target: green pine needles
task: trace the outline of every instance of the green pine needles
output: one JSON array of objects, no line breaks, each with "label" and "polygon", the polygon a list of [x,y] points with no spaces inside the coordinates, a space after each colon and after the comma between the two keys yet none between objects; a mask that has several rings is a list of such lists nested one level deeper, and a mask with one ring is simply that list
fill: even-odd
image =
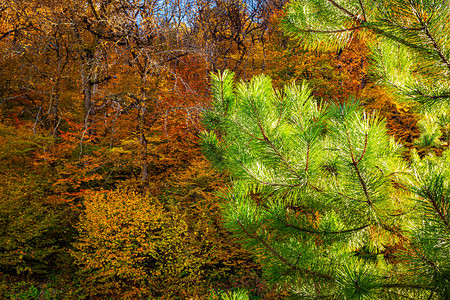
[{"label": "green pine needles", "polygon": [[[427,187],[438,193],[447,193],[445,175],[440,176],[439,189],[434,188],[435,183],[425,180],[425,187],[417,186],[418,202],[412,200],[413,195],[408,189],[416,180],[411,169],[401,157],[402,148],[386,134],[385,123],[374,115],[365,114],[356,103],[342,106],[319,105],[312,97],[308,85],[292,85],[281,91],[274,91],[269,78],[264,76],[255,77],[248,83],[233,84],[233,74],[226,71],[213,77],[214,108],[205,115],[205,123],[210,131],[204,133],[203,142],[207,154],[213,162],[232,173],[233,186],[224,196],[228,199],[224,214],[228,228],[242,237],[248,247],[254,250],[264,266],[267,277],[289,288],[296,296],[310,297],[325,296],[340,299],[376,299],[394,297],[398,294],[417,296],[445,291],[445,286],[450,283],[444,272],[440,273],[423,256],[419,232],[436,225],[424,225],[422,216],[433,213],[434,205],[425,198],[440,199],[438,195],[427,193]],[[441,256],[440,264],[450,266],[442,256],[448,257],[448,240],[435,235],[427,237],[429,246],[435,250],[438,243],[441,250],[447,249]],[[448,205],[440,201],[438,212],[450,212]],[[431,283],[430,272],[441,279]],[[439,213],[435,213],[437,217],[426,222],[439,222]],[[442,227],[442,231],[449,237],[449,228]]]},{"label": "green pine needles", "polygon": [[283,28],[288,35],[301,41],[304,48],[337,49],[345,47],[351,39],[358,35],[370,43],[373,51],[374,69],[383,83],[397,91],[402,98],[428,105],[450,99],[450,84],[449,80],[450,64],[450,1],[446,0],[386,0],[382,1],[362,0],[299,0],[291,2],[287,7],[285,18],[283,22]]},{"label": "green pine needles", "polygon": [[[312,96],[307,84],[286,86],[282,91],[274,91],[269,77],[259,75],[247,83],[235,83],[233,73],[227,71],[212,76],[213,107],[203,116],[207,131],[202,136],[205,153],[215,165],[231,174],[232,186],[223,196],[228,200],[224,211],[227,227],[241,237],[262,263],[266,277],[291,294],[295,298],[364,299],[450,299],[450,154],[449,148],[450,82],[450,1],[400,0],[390,1],[296,0],[288,5],[283,26],[288,35],[300,40],[306,48],[337,49],[343,47],[357,34],[371,42],[373,70],[380,82],[397,94],[399,100],[406,100],[422,113],[423,119],[419,124],[423,132],[417,143],[418,148],[428,149],[423,157],[412,151],[410,160],[403,159],[403,148],[387,135],[384,120],[362,110],[355,101],[340,105],[319,104]],[[437,157],[431,147],[439,149]]]}]

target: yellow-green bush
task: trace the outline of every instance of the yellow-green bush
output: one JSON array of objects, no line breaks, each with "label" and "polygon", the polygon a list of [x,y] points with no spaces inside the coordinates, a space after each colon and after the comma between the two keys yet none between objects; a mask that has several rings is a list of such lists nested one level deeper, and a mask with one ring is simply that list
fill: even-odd
[{"label": "yellow-green bush", "polygon": [[123,298],[134,298],[138,296],[166,296],[172,292],[185,289],[195,282],[195,275],[201,265],[198,260],[202,259],[194,253],[195,249],[189,246],[186,238],[188,229],[183,221],[164,209],[163,205],[152,197],[144,196],[130,190],[117,190],[119,191],[99,192],[90,194],[85,201],[85,213],[81,216],[78,228],[79,236],[72,254],[81,268],[80,274],[86,283],[85,290],[90,295],[108,294],[113,295],[119,295]]}]

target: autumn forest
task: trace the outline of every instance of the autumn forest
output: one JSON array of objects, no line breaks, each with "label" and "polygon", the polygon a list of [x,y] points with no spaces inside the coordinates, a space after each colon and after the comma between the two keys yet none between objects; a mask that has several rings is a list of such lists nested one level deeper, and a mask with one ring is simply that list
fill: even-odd
[{"label": "autumn forest", "polygon": [[[191,0],[0,0],[0,299],[290,299],[446,299],[450,294],[450,226],[449,121],[450,30],[448,1],[383,1],[382,8],[373,1]],[[437,236],[424,242],[409,232],[429,220],[426,236]],[[353,263],[343,271],[327,266],[342,265],[345,260]],[[338,215],[354,207],[361,215]],[[310,259],[309,248],[325,257]],[[417,269],[406,269],[413,257],[417,262]],[[402,70],[393,80],[393,64]],[[349,269],[359,270],[358,277],[351,277]],[[402,85],[401,78],[416,82]],[[414,44],[421,37],[430,41]],[[426,63],[428,57],[441,63]],[[412,28],[402,37],[401,29]],[[349,162],[338,160],[348,154]],[[437,175],[431,169],[444,170]]]}]

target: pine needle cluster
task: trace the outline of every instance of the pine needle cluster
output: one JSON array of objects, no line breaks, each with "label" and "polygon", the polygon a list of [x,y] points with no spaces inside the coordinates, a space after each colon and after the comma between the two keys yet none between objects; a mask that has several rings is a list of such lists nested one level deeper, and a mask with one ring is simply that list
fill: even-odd
[{"label": "pine needle cluster", "polygon": [[371,43],[373,72],[382,84],[396,93],[398,99],[407,101],[422,113],[423,119],[420,123],[422,134],[417,143],[429,155],[421,156],[413,150],[410,162],[403,158],[403,148],[387,135],[385,122],[375,115],[364,112],[355,100],[341,105],[326,105],[314,100],[307,84],[293,84],[278,91],[273,89],[270,78],[258,75],[249,82],[235,83],[233,73],[226,71],[212,77],[213,107],[203,116],[207,131],[203,135],[204,152],[215,165],[232,173],[233,184],[223,196],[228,200],[224,212],[228,228],[241,237],[262,263],[267,277],[281,286],[287,287],[294,298],[367,299],[450,299],[450,153],[447,149],[449,144],[450,86],[450,1],[396,0],[392,1],[298,0],[288,4],[283,25],[287,34],[301,41],[305,48],[341,49],[357,34]]}]

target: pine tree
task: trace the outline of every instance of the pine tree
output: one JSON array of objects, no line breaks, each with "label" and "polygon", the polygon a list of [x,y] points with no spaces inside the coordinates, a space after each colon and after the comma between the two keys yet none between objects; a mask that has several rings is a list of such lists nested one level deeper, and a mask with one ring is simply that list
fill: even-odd
[{"label": "pine tree", "polygon": [[[402,147],[387,135],[384,122],[375,115],[364,112],[355,101],[344,105],[325,105],[314,100],[306,83],[288,86],[283,91],[274,91],[268,77],[255,77],[248,83],[235,84],[232,72],[213,76],[213,108],[203,116],[207,130],[202,137],[205,153],[215,165],[231,173],[234,183],[223,195],[228,201],[224,211],[228,228],[240,236],[262,263],[267,277],[297,298],[363,299],[450,299],[450,152],[442,148],[439,156],[431,154],[421,158],[414,150],[409,162],[402,157]],[[432,139],[427,146],[448,146],[448,123],[446,119],[448,109],[450,58],[449,26],[450,6],[448,1],[295,1],[288,6],[285,24],[287,33],[301,39],[306,47],[342,48],[354,34],[362,34],[373,41],[374,69],[382,82],[423,112],[435,124],[424,132],[419,143]]]},{"label": "pine tree", "polygon": [[356,36],[364,39],[369,43],[372,50],[373,70],[380,82],[397,95],[398,100],[402,100],[415,107],[431,125],[422,124],[423,133],[416,144],[426,147],[433,146],[448,147],[448,117],[450,94],[450,0],[403,0],[363,1],[303,0],[293,2],[287,7],[283,27],[288,35],[301,41],[306,48],[331,49],[339,49],[343,47]]}]

